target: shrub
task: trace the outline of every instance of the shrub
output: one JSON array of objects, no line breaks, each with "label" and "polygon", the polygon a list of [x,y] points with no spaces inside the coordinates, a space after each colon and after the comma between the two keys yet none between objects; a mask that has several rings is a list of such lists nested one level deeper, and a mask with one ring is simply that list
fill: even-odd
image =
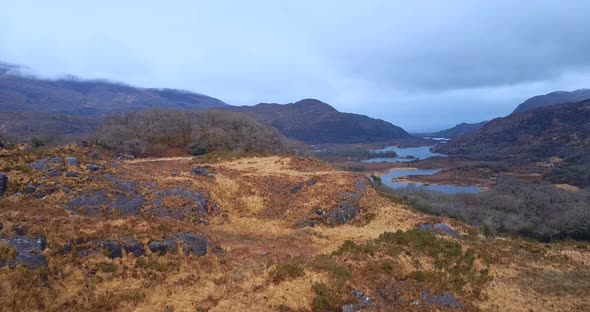
[{"label": "shrub", "polygon": [[129,112],[109,117],[97,133],[97,143],[110,149],[139,156],[144,156],[148,155],[157,156],[165,154],[168,149],[180,149],[194,155],[199,155],[216,151],[229,151],[237,153],[284,153],[294,151],[299,145],[293,141],[286,139],[276,129],[262,124],[243,114],[220,110],[194,111],[181,111],[157,109],[150,109],[143,111]]},{"label": "shrub", "polygon": [[391,189],[384,186],[378,188],[379,192],[387,198],[403,202],[416,209],[427,213],[452,217],[477,226],[482,226],[485,235],[492,236],[499,232],[504,232],[518,234],[546,241],[557,239],[569,238],[590,240],[590,194],[586,191],[571,192],[559,189],[545,183],[527,183],[509,179],[501,179],[495,187],[479,194],[446,194],[428,191],[420,188]]},{"label": "shrub", "polygon": [[47,139],[41,136],[37,135],[36,135],[31,138],[31,144],[33,148],[38,148],[43,147],[47,145]]},{"label": "shrub", "polygon": [[305,275],[304,269],[302,265],[298,263],[289,263],[285,264],[279,264],[272,270],[271,274],[271,278],[274,284],[278,284],[282,282],[290,279],[294,279]]},{"label": "shrub", "polygon": [[312,286],[315,296],[312,302],[312,311],[316,312],[335,311],[339,311],[342,304],[342,299],[338,292],[332,289],[327,285],[323,282],[315,282]]}]

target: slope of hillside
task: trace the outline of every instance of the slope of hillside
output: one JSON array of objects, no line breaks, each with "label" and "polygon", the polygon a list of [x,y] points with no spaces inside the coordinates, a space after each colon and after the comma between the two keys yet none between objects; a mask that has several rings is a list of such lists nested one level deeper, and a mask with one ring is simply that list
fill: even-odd
[{"label": "slope of hillside", "polygon": [[170,89],[144,89],[106,81],[73,79],[50,80],[33,78],[0,72],[0,111],[7,112],[37,112],[42,113],[46,112],[79,115],[104,115],[109,113],[143,109],[156,106],[173,109],[187,109],[221,107],[228,106],[224,102],[212,97],[186,91]]},{"label": "slope of hillside", "polygon": [[569,92],[565,91],[557,91],[542,95],[535,96],[527,100],[521,104],[517,106],[513,113],[518,113],[533,110],[537,108],[549,106],[563,103],[574,102],[578,102],[583,101],[590,98],[590,89],[581,89]]},{"label": "slope of hillside", "polygon": [[330,105],[314,99],[306,99],[290,104],[260,104],[253,106],[231,107],[232,110],[246,113],[258,120],[272,125],[288,137],[312,144],[327,143],[354,143],[386,141],[392,139],[410,137],[408,133],[401,128],[383,120],[371,118],[363,115],[339,112]]},{"label": "slope of hillside", "polygon": [[464,123],[458,124],[451,128],[432,133],[424,134],[426,136],[437,138],[456,138],[462,136],[471,134],[476,132],[482,128],[488,121],[483,121],[478,123]]},{"label": "slope of hillside", "polygon": [[564,184],[570,184],[582,187],[590,186],[590,99],[579,103],[568,103],[539,108],[535,110],[512,114],[506,117],[494,119],[488,123],[477,133],[449,141],[447,144],[437,147],[437,151],[453,155],[463,156],[471,159],[499,161],[513,163],[508,168],[521,165],[538,163],[534,170],[553,183]]}]

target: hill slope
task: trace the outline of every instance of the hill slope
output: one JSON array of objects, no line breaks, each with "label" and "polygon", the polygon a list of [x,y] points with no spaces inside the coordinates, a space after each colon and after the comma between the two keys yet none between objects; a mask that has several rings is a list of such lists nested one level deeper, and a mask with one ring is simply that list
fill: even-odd
[{"label": "hill slope", "polygon": [[494,119],[485,125],[478,133],[452,140],[446,144],[439,147],[437,151],[449,154],[462,156],[473,159],[501,161],[507,161],[514,164],[515,168],[521,165],[541,162],[541,166],[536,166],[539,172],[543,174],[545,178],[554,183],[565,183],[583,187],[590,186],[590,100],[577,103],[569,103],[550,106],[522,113],[515,113],[506,117]]},{"label": "hill slope", "polygon": [[574,102],[579,102],[590,98],[590,89],[580,89],[573,91],[569,92],[565,91],[557,91],[549,93],[545,95],[541,95],[535,96],[527,100],[521,104],[515,109],[513,113],[518,113],[532,110],[537,108],[559,104],[563,103]]},{"label": "hill slope", "polygon": [[228,109],[245,113],[262,122],[272,125],[288,137],[312,144],[327,143],[352,143],[386,141],[392,139],[410,137],[408,133],[401,128],[383,120],[371,118],[363,115],[339,112],[331,106],[318,100],[312,99],[306,99],[290,104],[269,104],[265,103],[252,106],[232,107]]}]

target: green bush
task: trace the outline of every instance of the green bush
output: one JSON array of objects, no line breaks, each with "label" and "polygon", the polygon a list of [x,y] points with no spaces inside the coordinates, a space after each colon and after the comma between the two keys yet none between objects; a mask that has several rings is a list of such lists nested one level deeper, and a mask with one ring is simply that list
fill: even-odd
[{"label": "green bush", "polygon": [[282,282],[290,279],[294,279],[305,275],[304,269],[302,265],[298,263],[289,263],[285,264],[280,264],[275,267],[271,272],[271,278],[274,284],[278,284]]}]

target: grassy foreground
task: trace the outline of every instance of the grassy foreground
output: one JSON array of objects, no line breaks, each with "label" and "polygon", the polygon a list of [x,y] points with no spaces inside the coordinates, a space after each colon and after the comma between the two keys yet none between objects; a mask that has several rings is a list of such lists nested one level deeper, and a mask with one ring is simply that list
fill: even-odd
[{"label": "grassy foreground", "polygon": [[[32,270],[21,266],[0,268],[0,311],[340,311],[344,304],[353,304],[368,311],[435,311],[444,309],[503,311],[590,311],[590,249],[587,243],[568,241],[546,244],[505,236],[487,240],[479,230],[453,220],[429,216],[378,195],[360,174],[335,170],[314,159],[282,156],[196,158],[188,157],[118,160],[103,152],[98,155],[90,148],[70,146],[58,149],[30,151],[3,151],[0,168],[9,178],[8,193],[0,201],[1,236],[12,237],[17,226],[25,227],[27,235],[46,237],[48,246],[44,251],[48,266]],[[100,177],[109,175],[138,184],[137,193],[146,198],[145,213],[159,189],[184,189],[204,193],[216,206],[214,211],[181,219],[147,214],[125,215],[110,211],[87,215],[64,209],[74,198],[93,190],[107,189],[112,186]],[[146,244],[179,232],[193,232],[208,238],[210,243],[205,256],[185,255],[182,244],[179,251],[158,255],[148,250],[141,258],[125,252],[112,260],[105,252],[82,254],[75,244],[74,252],[64,253],[64,246],[76,241],[119,240],[130,237]],[[55,157],[77,157],[81,165],[67,168],[80,176],[72,178],[64,176],[49,178],[44,172],[31,170],[29,162]],[[317,210],[330,211],[351,194],[356,194],[361,213],[345,225],[322,223]],[[416,229],[419,224],[446,223],[462,235],[461,239]],[[22,193],[29,182],[53,190],[40,198]],[[185,198],[165,198],[164,206],[170,210],[186,206]],[[5,244],[0,244],[0,259],[14,257],[14,251]],[[199,176],[192,173],[193,166],[206,167],[211,176]],[[86,169],[88,162],[103,167],[97,171]]]}]

